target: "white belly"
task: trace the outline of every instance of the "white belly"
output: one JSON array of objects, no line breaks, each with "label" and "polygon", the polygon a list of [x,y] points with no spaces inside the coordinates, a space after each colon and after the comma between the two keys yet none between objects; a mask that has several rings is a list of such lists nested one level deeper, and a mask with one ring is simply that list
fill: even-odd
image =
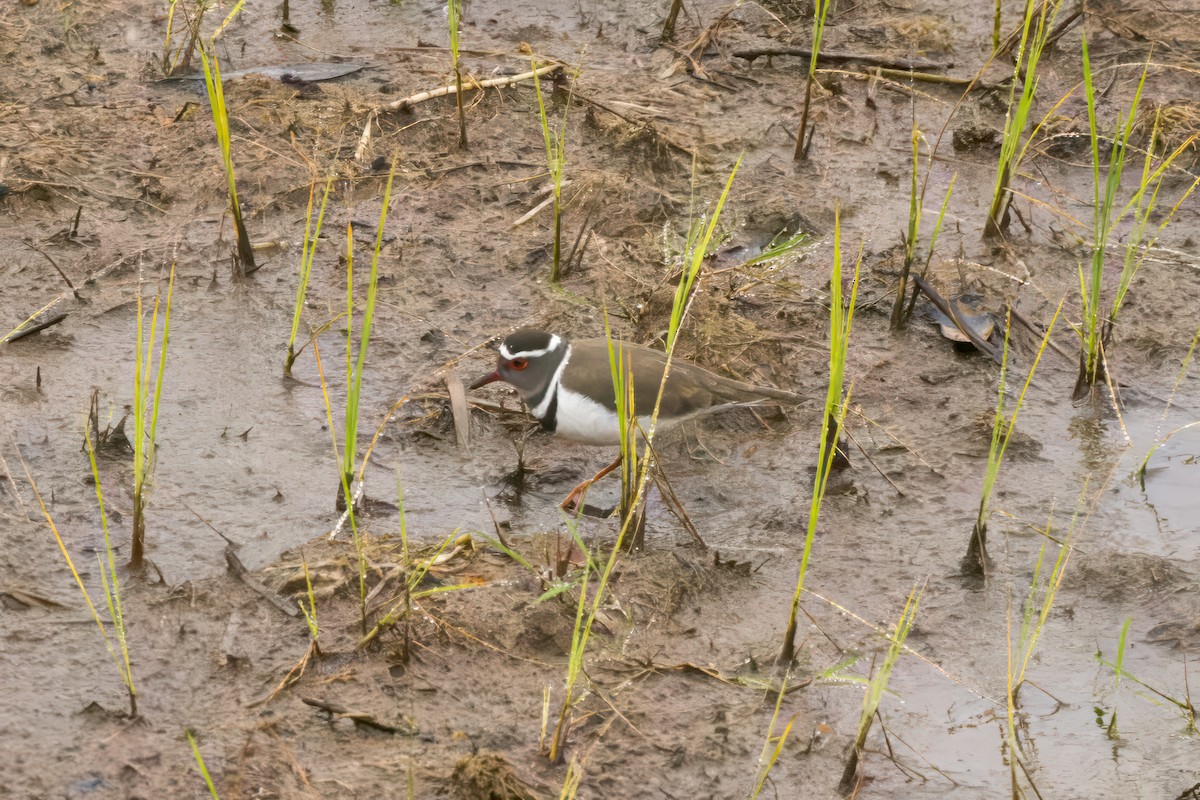
[{"label": "white belly", "polygon": [[[580,443],[594,445],[616,445],[620,444],[618,419],[616,414],[599,403],[579,393],[560,387],[558,398],[555,433],[563,438]],[[649,428],[650,417],[641,417],[638,422],[644,430]]]}]

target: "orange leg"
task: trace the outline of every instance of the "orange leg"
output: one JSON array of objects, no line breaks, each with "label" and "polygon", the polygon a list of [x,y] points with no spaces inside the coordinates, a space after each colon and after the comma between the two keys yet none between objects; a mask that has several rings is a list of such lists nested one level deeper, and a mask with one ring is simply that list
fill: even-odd
[{"label": "orange leg", "polygon": [[584,494],[590,486],[615,470],[622,463],[622,458],[619,454],[614,461],[599,471],[591,478],[574,487],[560,505],[563,510],[573,514],[577,513],[579,509],[579,504]]}]

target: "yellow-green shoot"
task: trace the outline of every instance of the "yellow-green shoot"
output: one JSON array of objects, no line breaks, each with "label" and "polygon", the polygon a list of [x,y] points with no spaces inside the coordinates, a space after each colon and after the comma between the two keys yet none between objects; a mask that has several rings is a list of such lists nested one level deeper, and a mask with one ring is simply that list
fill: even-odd
[{"label": "yellow-green shoot", "polygon": [[[362,380],[373,322],[378,286],[378,266],[395,174],[396,160],[394,156],[385,187],[373,251],[356,355],[354,351],[353,323],[354,315],[353,230],[348,225],[347,232],[347,315],[345,437],[343,441],[343,455],[339,465],[342,477],[343,491],[347,506],[353,505],[350,490],[354,488],[354,472],[356,467],[359,408]],[[365,459],[358,476],[361,482]]]},{"label": "yellow-green shoot", "polygon": [[300,352],[296,350],[295,345],[312,269],[316,246],[321,230],[326,206],[332,187],[333,178],[332,174],[327,177],[318,215],[314,223],[312,214],[315,196],[315,180],[310,186],[310,193],[306,218],[306,226],[293,319],[283,373],[290,378],[292,366]]},{"label": "yellow-green shoot", "polygon": [[[363,634],[367,632],[367,592],[366,577],[368,568],[365,550],[365,541],[357,526],[354,498],[352,491],[353,481],[343,468],[342,456],[338,446],[327,382],[325,378],[319,348],[319,343],[313,339],[314,357],[322,390],[328,428],[330,432],[334,456],[338,460],[339,486],[342,495],[345,499],[346,514],[350,526],[353,546],[355,551],[360,605],[360,621]],[[352,230],[348,233],[352,241]]]},{"label": "yellow-green shoot", "polygon": [[806,81],[804,102],[794,149],[794,160],[807,160],[813,132],[808,130],[808,125],[813,87],[816,81],[815,76],[828,12],[833,0],[814,0],[812,47]]},{"label": "yellow-green shoot", "polygon": [[200,52],[204,71],[205,83],[227,183],[231,211],[236,233],[236,254],[241,274],[246,275],[254,272],[256,268],[253,249],[243,219],[237,193],[234,167],[231,154],[231,143],[228,112],[224,96],[219,64],[215,51],[210,59],[206,46],[200,45]]},{"label": "yellow-green shoot", "polygon": [[457,113],[459,124],[459,144],[462,149],[467,149],[468,144],[463,93],[463,86],[459,53],[459,32],[462,8],[462,0],[447,0],[446,12],[449,30],[449,40],[455,84],[455,92]]},{"label": "yellow-green shoot", "polygon": [[846,362],[858,288],[861,253],[856,261],[848,303],[844,297],[840,218],[840,209],[835,209],[834,242],[830,305],[829,381],[823,413],[816,474],[810,506],[805,542],[798,571],[797,585],[791,603],[786,630],[778,661],[783,667],[783,677],[778,687],[775,709],[769,724],[758,766],[752,798],[760,794],[790,734],[795,719],[791,717],[781,731],[777,729],[783,698],[787,691],[795,654],[795,639],[797,634],[800,603],[815,538],[815,534],[828,479],[838,453],[838,433],[844,423],[850,400],[850,392],[843,393]]},{"label": "yellow-green shoot", "polygon": [[306,558],[302,562],[306,588],[307,606],[303,599],[297,602],[305,618],[306,624],[310,634],[310,645],[316,655],[320,656],[319,637],[320,632],[317,614],[317,606]]},{"label": "yellow-green shoot", "polygon": [[[584,693],[578,682],[587,675],[584,667],[589,637],[620,555],[639,515],[631,512],[622,521],[616,539],[603,564],[595,560],[578,535],[577,519],[568,519],[566,523],[573,537],[588,557],[579,582],[579,591],[563,698],[547,755],[554,764],[563,759],[563,750],[570,728],[574,709]],[[650,474],[651,448],[666,382],[681,326],[693,294],[693,289],[741,162],[739,157],[701,234],[692,243],[687,263],[676,289],[666,341],[666,366],[647,428],[643,433],[646,443],[636,478],[636,490],[628,507],[636,510],[642,502]],[[610,365],[615,378],[623,371],[617,349],[610,344]],[[631,432],[636,411],[627,405],[621,427]],[[631,395],[622,396],[623,386],[613,387],[619,402],[626,402]],[[588,586],[594,579],[596,587],[591,591]]]},{"label": "yellow-green shoot", "polygon": [[[1106,171],[1101,175],[1100,136],[1096,119],[1096,90],[1085,36],[1082,42],[1083,78],[1089,125],[1093,174],[1093,225],[1090,263],[1087,271],[1080,264],[1079,275],[1083,320],[1079,330],[1081,341],[1080,369],[1074,393],[1075,400],[1084,398],[1095,385],[1105,380],[1104,352],[1131,283],[1152,246],[1184,200],[1192,193],[1200,179],[1193,182],[1153,231],[1148,230],[1151,216],[1156,214],[1159,191],[1163,178],[1177,157],[1193,144],[1197,137],[1193,136],[1154,165],[1159,126],[1157,115],[1144,156],[1138,186],[1130,200],[1117,212],[1118,195],[1150,60],[1144,65],[1129,111],[1119,115],[1111,138],[1112,148]],[[1123,237],[1124,254],[1118,283],[1110,304],[1106,304],[1101,290],[1109,240],[1117,223],[1128,213],[1132,213],[1133,228]]]},{"label": "yellow-green shoot", "polygon": [[531,59],[531,65],[534,75],[535,91],[538,103],[540,125],[542,129],[548,169],[551,182],[553,217],[553,236],[551,272],[549,280],[552,285],[558,285],[561,279],[562,190],[566,161],[565,157],[567,126],[567,118],[573,93],[569,93],[562,117],[556,130],[552,129],[548,117],[538,74],[536,61]]},{"label": "yellow-green shoot", "polygon": [[810,505],[805,542],[779,660],[783,664],[790,665],[795,656],[795,639],[798,627],[799,607],[827,482],[838,450],[837,433],[841,428],[849,406],[850,392],[843,393],[845,370],[861,265],[861,251],[855,265],[848,303],[843,296],[843,276],[840,219],[840,210],[835,210],[834,242],[830,305],[829,379],[824,409],[816,475]]},{"label": "yellow-green shoot", "polygon": [[1117,719],[1117,701],[1121,678],[1124,672],[1123,666],[1128,634],[1132,621],[1132,617],[1127,617],[1123,624],[1118,639],[1116,661],[1114,667],[1114,696],[1113,709],[1108,726],[1106,728],[1106,735],[1111,739],[1118,738]]},{"label": "yellow-green shoot", "polygon": [[90,416],[85,426],[85,440],[96,493],[104,540],[104,553],[97,553],[99,573],[120,657],[110,641],[106,642],[129,696],[131,716],[137,716],[137,694],[133,678],[128,644],[127,631],[121,597],[121,590],[114,552],[107,520],[99,471],[95,452],[94,437]]},{"label": "yellow-green shoot", "polygon": [[213,800],[219,800],[219,796],[212,779],[203,759],[192,731],[186,729],[185,734],[192,751],[195,761]]},{"label": "yellow-green shoot", "polygon": [[[156,292],[148,333],[145,329],[142,296],[139,288],[137,303],[137,316],[133,416],[133,505],[130,567],[137,569],[143,565],[145,546],[145,513],[147,480],[153,469],[156,443],[156,432],[161,403],[169,335],[175,267],[173,262],[170,269],[166,298],[161,307],[163,315],[161,344],[156,347],[161,291]],[[151,377],[155,380],[151,393]]]},{"label": "yellow-green shoot", "polygon": [[993,425],[979,508],[966,554],[961,563],[963,574],[985,578],[989,567],[989,559],[986,548],[987,526],[991,513],[990,500],[1006,450],[1016,429],[1016,421],[1042,356],[1046,349],[1056,322],[1062,309],[1065,297],[1059,304],[1040,344],[1021,391],[1014,404],[1011,416],[1006,414],[1008,389],[1006,380],[1009,361],[1009,335],[1011,328],[1011,309],[1006,319],[1001,366],[998,382],[997,401],[993,418]]},{"label": "yellow-green shoot", "polygon": [[[115,645],[76,567],[46,506],[26,463],[21,460],[28,481],[45,520],[87,606],[128,694],[131,717],[137,715],[137,694],[134,684],[127,645],[125,623],[120,598],[120,591],[106,521],[104,525],[106,552],[108,565],[100,558],[102,582],[117,641]],[[89,432],[88,441],[94,472],[96,468]],[[98,499],[101,499],[101,515],[103,520],[104,512],[97,476],[96,481]]]},{"label": "yellow-green shoot", "polygon": [[856,736],[841,781],[841,790],[847,794],[856,784],[867,738],[892,672],[913,624],[922,592],[922,588],[914,587],[909,596],[901,615],[888,639],[889,645],[880,668],[871,676],[866,688]]},{"label": "yellow-green shoot", "polygon": [[[1027,128],[1039,80],[1038,69],[1041,56],[1049,41],[1062,0],[1026,0],[1013,80],[1010,88],[1007,113],[993,194],[984,230],[986,237],[1000,237],[1007,228],[1011,198],[1009,186],[1020,165],[1025,148],[1021,146],[1023,133]],[[1021,86],[1021,95],[1015,94],[1018,82]]]}]

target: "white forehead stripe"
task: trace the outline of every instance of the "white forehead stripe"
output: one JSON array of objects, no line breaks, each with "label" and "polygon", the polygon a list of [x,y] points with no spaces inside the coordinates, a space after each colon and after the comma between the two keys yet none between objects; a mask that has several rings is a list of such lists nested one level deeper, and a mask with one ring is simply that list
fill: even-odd
[{"label": "white forehead stripe", "polygon": [[515,353],[509,350],[506,344],[500,344],[499,353],[505,360],[511,360],[518,357],[531,358],[536,358],[545,355],[558,349],[561,342],[560,336],[556,335],[551,335],[548,346],[545,349],[520,351]]}]

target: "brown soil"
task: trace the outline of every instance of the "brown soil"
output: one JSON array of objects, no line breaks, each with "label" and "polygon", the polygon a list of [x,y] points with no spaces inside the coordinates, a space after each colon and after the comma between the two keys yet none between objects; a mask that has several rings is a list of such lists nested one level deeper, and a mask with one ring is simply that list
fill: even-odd
[{"label": "brown soil", "polygon": [[[1175,435],[1152,459],[1144,491],[1131,475],[1153,443],[1200,414],[1196,377],[1178,378],[1198,323],[1198,204],[1186,200],[1138,276],[1107,359],[1123,401],[1119,417],[1105,397],[1073,406],[1076,340],[1063,322],[1032,386],[993,500],[991,576],[982,584],[958,572],[979,500],[997,388],[997,365],[941,338],[923,314],[902,334],[887,329],[906,223],[913,116],[926,154],[941,137],[924,201],[927,233],[953,175],[956,183],[930,276],[940,291],[995,313],[1008,300],[1043,325],[1065,294],[1065,320],[1079,322],[1078,263],[1088,258],[1091,182],[1085,104],[1074,94],[1055,111],[1024,162],[1008,241],[982,242],[1008,92],[976,90],[955,110],[961,87],[865,75],[856,64],[831,63],[814,95],[815,134],[809,161],[791,159],[806,60],[735,54],[809,43],[808,3],[686,4],[674,46],[658,43],[667,3],[468,3],[463,29],[464,67],[478,80],[529,68],[519,46],[582,67],[568,116],[565,244],[585,243],[561,290],[550,289],[550,211],[515,224],[546,197],[544,147],[530,83],[468,96],[469,149],[462,150],[451,99],[369,117],[374,107],[448,82],[443,8],[431,3],[292,3],[293,36],[281,36],[278,6],[251,3],[220,39],[224,70],[348,58],[369,69],[309,86],[251,74],[227,82],[238,188],[261,269],[236,278],[224,179],[202,82],[160,79],[166,3],[9,3],[0,20],[0,333],[36,313],[68,315],[39,334],[0,345],[0,631],[2,792],[17,798],[207,797],[184,732],[191,729],[221,797],[557,798],[573,763],[583,798],[748,797],[775,709],[771,681],[804,541],[825,380],[833,214],[840,203],[845,250],[862,253],[862,281],[850,352],[852,465],[826,498],[806,584],[799,659],[777,725],[793,724],[763,796],[834,797],[862,703],[862,687],[912,586],[924,586],[915,630],[893,676],[863,761],[858,797],[1010,797],[1012,753],[1004,729],[1007,656],[1047,527],[1076,545],[1017,708],[1023,782],[1047,797],[1179,797],[1200,779],[1197,735],[1179,708],[1132,680],[1184,702],[1190,655],[1200,643],[1196,429]],[[489,338],[527,323],[582,337],[602,334],[604,308],[620,334],[648,343],[665,331],[677,253],[691,216],[709,209],[739,155],[744,156],[680,345],[685,356],[734,376],[804,392],[813,403],[778,413],[735,411],[663,436],[659,460],[708,549],[698,547],[654,492],[644,551],[622,557],[595,626],[561,764],[543,755],[562,701],[579,587],[539,601],[557,574],[576,575],[582,558],[556,502],[613,454],[536,436],[520,447],[524,416],[473,408],[470,447],[459,447],[441,377],[451,367],[468,379],[490,367]],[[131,720],[124,689],[24,476],[27,465],[93,598],[101,596],[94,552],[104,541],[82,435],[92,387],[99,389],[101,425],[116,425],[132,402],[136,297],[151,298],[172,260],[178,272],[148,523],[149,571],[121,574],[139,713]],[[344,395],[345,229],[355,224],[357,286],[363,290],[390,157],[397,172],[380,261],[379,302],[363,386],[359,454],[382,427],[366,473],[365,536],[372,626],[389,608],[411,609],[363,646],[354,551],[334,509],[336,470],[313,347],[282,377],[311,181],[335,174],[302,331],[333,323],[318,339],[335,407]],[[1186,143],[1200,117],[1200,25],[1176,3],[1093,3],[1044,58],[1036,118],[1079,82],[1080,31],[1087,30],[1107,128],[1128,107],[1153,44],[1145,106],[1163,108],[1170,143]],[[935,62],[928,71],[970,78],[991,48],[991,4],[868,2],[834,10],[824,50]],[[121,450],[101,457],[101,477],[120,560],[128,557],[132,459]],[[744,267],[780,231],[813,235],[797,256]],[[295,606],[307,562],[317,596],[320,654]],[[599,557],[613,545],[614,521],[584,517],[578,534]],[[1162,186],[1164,211],[1194,180],[1194,150]],[[1019,338],[1009,388],[1018,392],[1035,340]],[[1110,667],[1125,618],[1132,617],[1120,688]],[[410,559],[403,559],[394,506],[402,482]],[[996,63],[982,80],[1001,83],[1012,68]],[[500,530],[527,566],[494,546]],[[602,484],[592,502],[613,503],[615,487]],[[229,569],[227,547],[250,573]],[[525,484],[513,487],[520,452]]]}]

